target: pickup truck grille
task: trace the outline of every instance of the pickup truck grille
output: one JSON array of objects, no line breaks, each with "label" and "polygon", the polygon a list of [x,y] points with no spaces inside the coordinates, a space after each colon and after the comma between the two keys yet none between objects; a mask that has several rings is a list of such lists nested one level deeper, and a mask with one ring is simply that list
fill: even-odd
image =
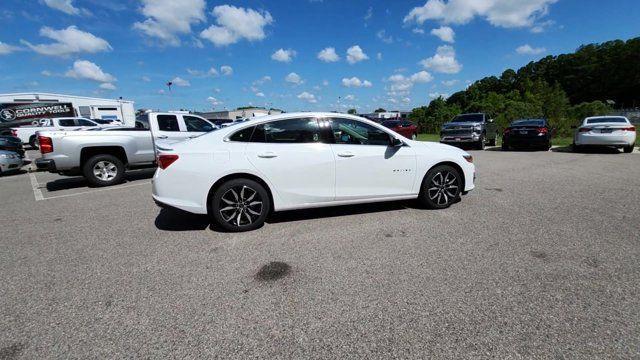
[{"label": "pickup truck grille", "polygon": [[442,135],[445,136],[466,135],[469,134],[473,132],[472,128],[461,128],[459,129],[443,129],[441,132]]}]

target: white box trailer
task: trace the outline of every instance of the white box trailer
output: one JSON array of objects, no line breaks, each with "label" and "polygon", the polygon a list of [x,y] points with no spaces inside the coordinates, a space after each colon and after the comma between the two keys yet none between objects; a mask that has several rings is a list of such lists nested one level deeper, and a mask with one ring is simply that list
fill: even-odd
[{"label": "white box trailer", "polygon": [[[13,93],[11,94],[0,94],[0,127],[18,126],[28,124],[40,118],[47,118],[65,116],[79,116],[91,119],[120,120],[126,126],[135,126],[135,115],[134,102],[120,99],[104,99],[69,95],[45,93]],[[70,110],[76,114],[63,113]],[[73,109],[67,109],[70,103]],[[55,115],[60,112],[60,116]]]}]

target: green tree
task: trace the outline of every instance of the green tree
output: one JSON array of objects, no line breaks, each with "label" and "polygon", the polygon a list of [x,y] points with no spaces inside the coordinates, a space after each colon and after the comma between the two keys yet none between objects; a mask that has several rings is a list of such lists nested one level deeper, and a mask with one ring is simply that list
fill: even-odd
[{"label": "green tree", "polygon": [[352,109],[348,109],[347,113],[350,114],[354,115],[357,114],[357,110],[353,108]]}]

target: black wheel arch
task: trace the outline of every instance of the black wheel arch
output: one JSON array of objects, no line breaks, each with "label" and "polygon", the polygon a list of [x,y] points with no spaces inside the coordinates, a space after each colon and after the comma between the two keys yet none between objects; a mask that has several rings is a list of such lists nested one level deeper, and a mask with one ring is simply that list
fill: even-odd
[{"label": "black wheel arch", "polygon": [[207,197],[207,213],[211,215],[211,200],[216,190],[226,182],[230,180],[239,179],[247,179],[252,180],[258,183],[264,187],[268,194],[271,205],[270,213],[274,211],[274,203],[272,191],[266,182],[261,178],[255,175],[247,173],[233,173],[225,176],[216,181],[212,186],[209,191]]}]

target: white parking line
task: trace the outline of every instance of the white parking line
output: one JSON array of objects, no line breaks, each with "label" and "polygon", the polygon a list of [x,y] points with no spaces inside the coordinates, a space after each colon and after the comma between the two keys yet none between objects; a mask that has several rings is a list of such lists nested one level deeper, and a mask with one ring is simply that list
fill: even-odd
[{"label": "white parking line", "polygon": [[43,195],[36,178],[33,172],[29,172],[30,181],[31,183],[35,198],[36,202],[37,201],[45,200],[44,199]]},{"label": "white parking line", "polygon": [[[115,187],[98,189],[89,191],[85,191],[77,193],[68,194],[49,197],[44,197],[39,200],[48,200],[61,198],[77,196],[87,194],[115,190],[139,186],[151,184],[149,180],[148,182],[139,183],[127,185],[123,185]],[[36,201],[39,201],[37,197],[36,195]]]}]

